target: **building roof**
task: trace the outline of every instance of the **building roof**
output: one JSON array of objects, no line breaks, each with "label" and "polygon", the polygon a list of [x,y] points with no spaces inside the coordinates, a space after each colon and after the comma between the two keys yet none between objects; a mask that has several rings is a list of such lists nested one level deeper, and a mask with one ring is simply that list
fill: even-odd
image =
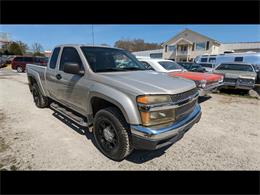
[{"label": "building roof", "polygon": [[180,42],[181,41],[188,42],[190,44],[194,44],[192,42],[184,38],[182,38],[178,39],[177,41],[175,41],[173,45],[174,45]]},{"label": "building roof", "polygon": [[201,34],[196,32],[189,29],[185,29],[183,30],[174,36],[170,38],[170,39],[163,43],[163,46],[173,39],[180,34],[184,33],[185,32],[190,32],[196,34],[212,41],[218,44],[222,44],[220,42],[207,36]]},{"label": "building roof", "polygon": [[145,55],[149,54],[148,55],[152,53],[163,53],[163,49],[157,49],[153,50],[146,50],[142,51],[132,52],[132,54],[137,55],[144,55],[147,54]]}]

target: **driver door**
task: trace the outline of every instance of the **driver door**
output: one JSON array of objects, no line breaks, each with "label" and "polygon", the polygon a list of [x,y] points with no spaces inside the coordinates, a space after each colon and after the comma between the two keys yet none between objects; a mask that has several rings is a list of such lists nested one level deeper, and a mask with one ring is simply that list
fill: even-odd
[{"label": "driver door", "polygon": [[84,72],[84,69],[82,61],[80,56],[76,48],[72,47],[64,47],[62,51],[59,68],[57,71],[57,74],[59,78],[59,89],[61,90],[62,96],[62,100],[64,104],[72,109],[77,111],[83,114],[86,108],[84,103],[87,97],[87,91],[84,86],[84,75],[74,74],[64,73],[63,68],[65,63],[76,63],[80,65],[80,69]]}]

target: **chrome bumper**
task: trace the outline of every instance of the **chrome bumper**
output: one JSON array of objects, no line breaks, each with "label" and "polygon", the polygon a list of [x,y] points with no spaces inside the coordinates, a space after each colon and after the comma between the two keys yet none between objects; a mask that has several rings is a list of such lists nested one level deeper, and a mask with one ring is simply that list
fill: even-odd
[{"label": "chrome bumper", "polygon": [[206,86],[205,88],[199,88],[199,96],[204,96],[211,91],[220,87],[223,86],[223,81],[222,83],[218,83]]},{"label": "chrome bumper", "polygon": [[131,131],[132,135],[137,136],[140,138],[143,138],[147,140],[157,141],[173,137],[178,134],[186,131],[199,121],[201,114],[201,109],[198,103],[194,108],[193,112],[189,114],[186,118],[173,124],[169,126],[157,129],[146,127],[139,125],[131,125]]},{"label": "chrome bumper", "polygon": [[224,82],[223,85],[223,87],[233,87],[237,89],[250,89],[254,88],[254,84],[246,84],[235,82]]}]

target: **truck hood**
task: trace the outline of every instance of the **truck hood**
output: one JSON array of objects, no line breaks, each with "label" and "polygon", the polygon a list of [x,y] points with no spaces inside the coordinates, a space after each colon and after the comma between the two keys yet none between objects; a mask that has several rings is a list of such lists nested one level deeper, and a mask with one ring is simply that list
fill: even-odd
[{"label": "truck hood", "polygon": [[160,73],[152,71],[128,71],[124,72],[120,72],[100,73],[95,74],[95,80],[104,84],[111,86],[111,87],[120,89],[122,91],[133,93],[136,95],[149,94],[174,94],[181,93],[196,87],[193,81],[180,78],[176,77],[169,76],[165,73]]},{"label": "truck hood", "polygon": [[193,72],[185,71],[183,72],[170,72],[169,75],[172,76],[176,76],[185,78],[190,79],[196,81],[205,80],[209,82],[216,81],[220,80],[222,76],[215,74],[211,74],[205,73]]}]

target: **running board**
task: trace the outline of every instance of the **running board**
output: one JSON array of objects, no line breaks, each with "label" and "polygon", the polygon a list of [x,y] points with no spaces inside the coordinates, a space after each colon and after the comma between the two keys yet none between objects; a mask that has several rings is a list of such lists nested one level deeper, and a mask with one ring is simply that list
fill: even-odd
[{"label": "running board", "polygon": [[66,117],[78,125],[82,127],[87,127],[89,126],[87,122],[81,117],[78,116],[73,113],[74,112],[69,111],[63,107],[58,104],[54,102],[50,104],[50,106],[53,110],[62,115]]}]

